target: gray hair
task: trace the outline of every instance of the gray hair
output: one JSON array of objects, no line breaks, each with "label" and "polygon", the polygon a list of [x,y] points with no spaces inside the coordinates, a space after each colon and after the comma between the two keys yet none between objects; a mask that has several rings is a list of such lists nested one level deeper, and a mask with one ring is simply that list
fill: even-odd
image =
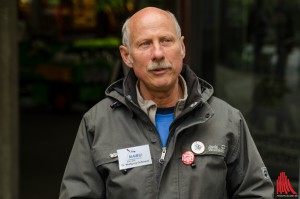
[{"label": "gray hair", "polygon": [[[130,48],[130,30],[129,26],[130,20],[131,18],[129,17],[125,22],[123,25],[122,30],[122,44],[128,48],[129,50]],[[181,36],[181,29],[177,20],[173,13],[169,12],[171,11],[167,11],[165,12],[169,13],[173,20],[175,24],[176,32],[176,33],[179,39]]]}]

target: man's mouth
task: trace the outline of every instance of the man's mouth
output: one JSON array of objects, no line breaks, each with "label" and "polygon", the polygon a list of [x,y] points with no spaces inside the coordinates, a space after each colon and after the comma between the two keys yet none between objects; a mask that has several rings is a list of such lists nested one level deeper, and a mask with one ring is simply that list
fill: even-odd
[{"label": "man's mouth", "polygon": [[162,71],[168,69],[166,68],[158,68],[156,69],[152,70],[154,71]]},{"label": "man's mouth", "polygon": [[166,62],[154,62],[146,68],[148,69],[146,70],[151,71],[158,71],[156,72],[167,70],[165,69],[171,68],[171,64],[170,64]]}]

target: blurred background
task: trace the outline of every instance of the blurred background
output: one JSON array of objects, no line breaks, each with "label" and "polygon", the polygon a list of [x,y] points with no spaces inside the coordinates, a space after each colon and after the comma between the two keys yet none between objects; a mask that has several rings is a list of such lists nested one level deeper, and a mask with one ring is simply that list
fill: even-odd
[{"label": "blurred background", "polygon": [[300,130],[300,20],[300,0],[294,0],[170,0],[1,0],[0,7],[0,112],[0,199],[51,199],[58,198],[60,183],[82,115],[96,103],[104,97],[104,90],[111,82],[123,76],[126,71],[118,51],[121,39],[121,27],[126,18],[136,11],[147,6],[155,6],[172,11],[179,20],[185,40],[187,55],[184,62],[190,65],[199,76],[212,84],[215,88],[215,95],[223,99],[241,111],[246,119],[254,139],[275,184],[280,172],[286,172],[294,190],[299,190]]}]

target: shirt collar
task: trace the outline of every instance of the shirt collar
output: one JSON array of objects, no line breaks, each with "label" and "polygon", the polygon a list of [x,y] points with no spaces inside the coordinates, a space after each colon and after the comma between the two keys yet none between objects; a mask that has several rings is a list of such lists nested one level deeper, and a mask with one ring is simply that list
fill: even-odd
[{"label": "shirt collar", "polygon": [[[157,104],[154,101],[150,100],[146,100],[142,97],[140,92],[139,89],[139,81],[137,81],[136,86],[136,90],[138,103],[140,107],[149,117],[153,124],[155,124],[155,116],[157,108]],[[175,110],[175,118],[181,113],[185,105],[186,99],[187,101],[188,94],[187,90],[187,86],[186,82],[182,76],[180,74],[179,79],[179,83],[182,90],[183,88],[183,93],[184,95],[182,99],[179,99],[176,105]]]}]

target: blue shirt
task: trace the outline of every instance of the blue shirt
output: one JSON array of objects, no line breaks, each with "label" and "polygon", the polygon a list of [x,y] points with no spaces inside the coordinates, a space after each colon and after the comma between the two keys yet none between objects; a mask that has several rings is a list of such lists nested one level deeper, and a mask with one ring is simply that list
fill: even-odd
[{"label": "blue shirt", "polygon": [[172,108],[158,108],[156,113],[155,118],[156,127],[159,133],[163,147],[166,147],[167,141],[169,134],[169,128],[171,124],[174,120],[174,107],[170,107]]}]

